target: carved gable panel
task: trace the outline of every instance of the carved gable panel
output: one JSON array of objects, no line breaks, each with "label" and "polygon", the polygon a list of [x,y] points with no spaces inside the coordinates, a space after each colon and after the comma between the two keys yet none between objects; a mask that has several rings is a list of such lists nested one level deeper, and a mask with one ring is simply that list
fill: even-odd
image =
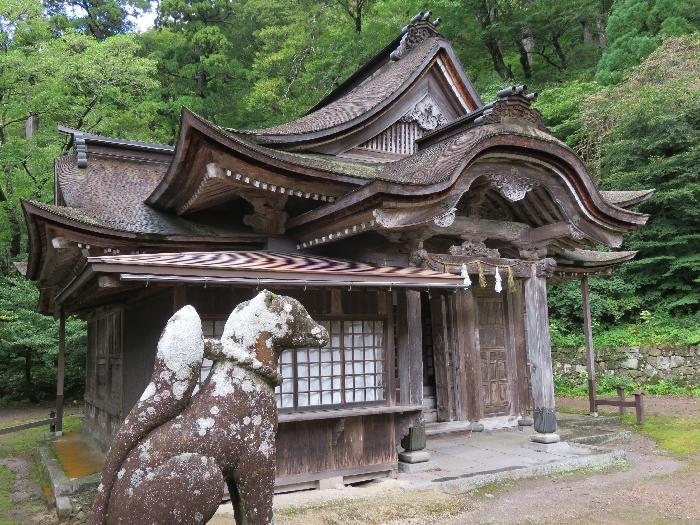
[{"label": "carved gable panel", "polygon": [[391,125],[383,131],[360,145],[358,149],[403,155],[413,155],[416,151],[416,140],[426,133],[434,130],[448,122],[446,115],[431,96],[427,94],[396,122]]}]

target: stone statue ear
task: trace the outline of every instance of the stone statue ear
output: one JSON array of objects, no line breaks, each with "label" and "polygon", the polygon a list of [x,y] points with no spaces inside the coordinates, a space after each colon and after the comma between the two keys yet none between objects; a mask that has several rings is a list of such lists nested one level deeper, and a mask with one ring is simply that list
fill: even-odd
[{"label": "stone statue ear", "polygon": [[266,289],[261,292],[265,297],[265,303],[268,308],[271,307],[273,302],[276,297],[276,294]]}]

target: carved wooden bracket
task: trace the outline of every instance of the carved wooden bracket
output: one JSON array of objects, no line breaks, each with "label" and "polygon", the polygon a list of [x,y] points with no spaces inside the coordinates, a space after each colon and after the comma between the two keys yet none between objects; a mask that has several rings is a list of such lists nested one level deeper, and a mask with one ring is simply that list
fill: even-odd
[{"label": "carved wooden bracket", "polygon": [[288,213],[284,210],[287,200],[287,196],[263,197],[246,194],[242,196],[254,206],[254,213],[246,215],[242,218],[244,223],[252,228],[255,233],[270,234],[284,234]]}]

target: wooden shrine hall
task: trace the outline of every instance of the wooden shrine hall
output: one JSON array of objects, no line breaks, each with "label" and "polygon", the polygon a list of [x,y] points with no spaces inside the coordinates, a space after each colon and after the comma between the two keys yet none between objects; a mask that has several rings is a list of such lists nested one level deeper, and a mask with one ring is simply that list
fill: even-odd
[{"label": "wooden shrine hall", "polygon": [[277,490],[310,487],[325,478],[342,477],[346,483],[387,475],[397,469],[399,442],[410,451],[419,447],[423,421],[469,421],[475,431],[496,421],[503,425],[535,424],[535,439],[557,440],[547,303],[547,280],[575,277],[604,273],[635,254],[609,250],[621,246],[623,235],[644,225],[648,217],[628,209],[651,195],[651,191],[599,191],[582,160],[548,131],[525,86],[503,89],[490,104],[483,104],[452,49],[426,14],[415,18],[397,38],[301,118],[275,127],[255,130],[224,129],[183,108],[179,137],[174,147],[106,137],[66,128],[75,151],[55,160],[55,203],[23,202],[31,249],[27,274],[41,290],[40,311],[60,316],[77,315],[89,323],[85,397],[88,430],[105,446],[147,384],[161,328],[177,308],[191,303],[203,319],[205,336],[218,337],[232,308],[264,288],[298,298],[332,336],[327,347],[284,351],[278,365],[284,381],[278,389]]}]

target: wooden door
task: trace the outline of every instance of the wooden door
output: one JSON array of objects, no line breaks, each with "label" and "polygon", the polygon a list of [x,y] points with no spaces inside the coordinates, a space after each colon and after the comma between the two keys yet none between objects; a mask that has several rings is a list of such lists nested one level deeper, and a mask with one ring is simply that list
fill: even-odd
[{"label": "wooden door", "polygon": [[477,309],[481,372],[481,383],[483,410],[484,416],[508,415],[511,411],[511,393],[509,377],[508,356],[506,322],[504,311],[505,302],[504,297],[494,292],[490,293],[482,289],[477,296]]}]

